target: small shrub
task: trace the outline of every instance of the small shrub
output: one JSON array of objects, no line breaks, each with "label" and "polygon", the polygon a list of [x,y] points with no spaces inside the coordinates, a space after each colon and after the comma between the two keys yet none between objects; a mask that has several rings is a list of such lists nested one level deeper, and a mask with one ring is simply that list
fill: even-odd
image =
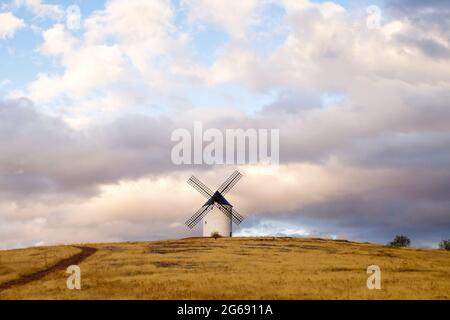
[{"label": "small shrub", "polygon": [[450,251],[450,239],[446,240],[442,240],[439,244],[440,249]]},{"label": "small shrub", "polygon": [[409,238],[407,236],[403,235],[397,235],[392,242],[391,241],[388,245],[392,247],[409,247],[411,242]]},{"label": "small shrub", "polygon": [[212,236],[216,241],[216,239],[221,237],[221,236],[218,232],[214,232],[211,234],[211,238]]}]

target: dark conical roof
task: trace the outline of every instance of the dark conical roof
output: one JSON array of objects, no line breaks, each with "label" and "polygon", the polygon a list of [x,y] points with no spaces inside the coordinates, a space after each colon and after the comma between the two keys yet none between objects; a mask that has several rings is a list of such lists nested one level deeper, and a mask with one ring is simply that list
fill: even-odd
[{"label": "dark conical roof", "polygon": [[216,202],[222,205],[232,207],[232,205],[224,198],[222,194],[217,191],[216,191],[212,197],[203,205],[206,206],[213,205],[215,201]]}]

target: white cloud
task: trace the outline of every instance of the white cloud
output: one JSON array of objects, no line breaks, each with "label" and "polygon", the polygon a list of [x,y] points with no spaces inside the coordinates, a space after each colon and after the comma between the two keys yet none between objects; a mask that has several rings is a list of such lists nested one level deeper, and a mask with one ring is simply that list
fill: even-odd
[{"label": "white cloud", "polygon": [[5,13],[0,13],[0,39],[10,38],[14,37],[16,31],[24,27],[25,25],[25,21],[15,16],[10,12],[3,12]]},{"label": "white cloud", "polygon": [[224,29],[233,39],[240,40],[244,39],[249,26],[257,22],[257,18],[255,11],[259,3],[257,0],[244,0],[233,2],[232,4],[226,0],[184,0],[183,2],[188,10],[188,15],[190,23],[210,23],[215,24]]},{"label": "white cloud", "polygon": [[300,225],[296,225],[292,223],[292,221],[281,222],[276,220],[261,220],[256,225],[239,229],[238,231],[234,233],[234,236],[241,237],[276,236],[284,236],[301,237],[312,236],[311,232],[306,228]]},{"label": "white cloud", "polygon": [[64,16],[64,9],[59,5],[47,4],[41,0],[14,0],[15,7],[25,7],[33,13],[37,19],[43,19],[48,18],[60,21]]},{"label": "white cloud", "polygon": [[8,79],[4,79],[6,80],[1,80],[0,83],[0,89],[9,85],[13,82]]},{"label": "white cloud", "polygon": [[43,32],[44,43],[40,46],[40,52],[58,59],[63,67],[63,75],[58,75],[42,73],[29,87],[29,94],[37,102],[48,102],[63,95],[70,98],[78,97],[80,101],[87,96],[118,82],[132,83],[145,89],[164,90],[172,87],[174,82],[170,75],[170,64],[180,56],[184,55],[183,48],[185,44],[186,37],[173,26],[173,12],[169,1],[162,0],[152,1],[134,1],[112,0],[107,3],[104,10],[96,11],[84,21],[84,33],[78,38],[74,37],[62,24],[57,24]]},{"label": "white cloud", "polygon": [[42,32],[42,34],[44,41],[40,48],[40,52],[47,55],[60,56],[64,56],[65,54],[69,54],[73,51],[77,50],[77,46],[79,41],[69,32],[65,28],[64,24],[56,24],[51,28]]},{"label": "white cloud", "polygon": [[64,94],[69,97],[86,95],[92,88],[99,88],[115,81],[126,81],[126,64],[119,48],[115,46],[98,46],[92,46],[81,48],[76,52],[70,53],[64,57],[64,65],[67,67],[62,77],[57,76],[41,75],[30,87],[32,98],[37,101],[45,101],[50,99],[57,95]]},{"label": "white cloud", "polygon": [[[449,82],[450,66],[448,59],[436,59],[436,56],[424,54],[426,49],[416,46],[416,42],[439,48],[443,52],[448,51],[450,57],[450,45],[448,38],[433,31],[423,29],[407,19],[388,21],[378,29],[367,29],[366,18],[332,3],[315,3],[307,1],[287,0],[279,3],[284,4],[285,15],[281,23],[287,31],[283,42],[272,46],[268,54],[262,54],[259,49],[248,43],[231,42],[221,49],[212,66],[206,66],[187,64],[178,68],[182,75],[191,76],[207,85],[217,85],[234,81],[254,89],[264,91],[276,87],[286,87],[298,89],[306,88],[330,91],[339,90],[352,92],[358,90],[355,86],[360,79],[371,82],[396,80],[416,84]],[[252,31],[249,41],[257,37],[257,31]]]},{"label": "white cloud", "polygon": [[41,102],[46,102],[60,95],[64,95],[67,97],[82,96],[88,93],[92,88],[99,88],[115,81],[121,80],[122,81],[126,80],[126,61],[119,46],[115,45],[91,45],[83,46],[80,41],[71,35],[62,24],[58,24],[43,33],[44,42],[40,48],[40,52],[47,55],[54,56],[61,61],[64,68],[64,73],[62,76],[43,73],[29,86],[29,92],[30,96],[34,101]]}]

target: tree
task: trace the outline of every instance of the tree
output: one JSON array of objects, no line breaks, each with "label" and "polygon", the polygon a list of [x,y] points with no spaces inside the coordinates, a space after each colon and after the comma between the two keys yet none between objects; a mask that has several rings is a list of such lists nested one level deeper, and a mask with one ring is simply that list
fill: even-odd
[{"label": "tree", "polygon": [[397,235],[392,242],[391,241],[388,245],[392,247],[409,247],[411,242],[409,238],[407,236],[403,235]]},{"label": "tree", "polygon": [[211,238],[212,236],[216,241],[216,239],[221,237],[222,236],[218,233],[220,232],[214,232],[211,234]]},{"label": "tree", "polygon": [[450,251],[450,239],[446,240],[442,240],[439,244],[440,249]]}]

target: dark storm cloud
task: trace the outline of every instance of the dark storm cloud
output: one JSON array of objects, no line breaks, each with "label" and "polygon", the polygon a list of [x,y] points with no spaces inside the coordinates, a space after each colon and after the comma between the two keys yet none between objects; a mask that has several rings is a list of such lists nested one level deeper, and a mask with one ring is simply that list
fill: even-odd
[{"label": "dark storm cloud", "polygon": [[170,157],[168,145],[170,141],[170,123],[167,119],[128,115],[119,119],[112,123],[95,127],[85,131],[77,131],[70,128],[60,119],[37,112],[32,104],[27,99],[0,102],[0,167],[0,194],[15,197],[54,193],[92,194],[98,185],[104,183],[113,183],[120,179],[133,178],[167,170]]},{"label": "dark storm cloud", "polygon": [[408,19],[417,26],[426,31],[438,31],[450,36],[450,2],[446,0],[433,0],[429,1],[415,0],[390,0],[386,2],[386,7],[392,15],[399,17],[404,17]]},{"label": "dark storm cloud", "polygon": [[[279,202],[279,210],[265,216],[274,219],[285,216],[292,221],[302,221],[317,229],[318,234],[343,234],[353,239],[387,242],[396,233],[407,233],[419,244],[427,244],[445,237],[450,230],[449,213],[450,176],[447,171],[450,166],[450,131],[446,94],[443,89],[420,92],[415,90],[406,93],[403,101],[407,109],[392,105],[380,106],[376,114],[388,113],[388,117],[368,118],[368,114],[374,114],[371,108],[349,107],[335,110],[321,107],[307,108],[303,101],[319,101],[303,99],[301,93],[295,99],[281,95],[279,103],[275,102],[272,106],[281,106],[283,113],[267,108],[255,116],[238,114],[225,117],[210,118],[204,122],[204,128],[279,128],[281,132],[281,164],[310,163],[326,167],[328,159],[335,158],[345,167],[360,168],[372,172],[365,181],[353,181],[352,174],[343,175],[343,189],[318,204],[307,203],[289,211]],[[0,104],[0,134],[3,138],[0,144],[0,187],[2,200],[16,201],[54,194],[64,194],[61,201],[66,203],[71,195],[86,199],[98,193],[100,184],[114,184],[123,179],[134,179],[150,175],[166,176],[175,170],[186,170],[186,177],[193,168],[189,166],[176,167],[171,164],[170,153],[173,143],[169,140],[172,129],[180,127],[190,129],[195,116],[180,113],[180,120],[169,120],[163,117],[151,117],[140,115],[127,115],[107,124],[99,124],[83,130],[73,130],[60,119],[37,111],[28,100],[5,101]],[[382,187],[370,180],[377,178],[377,169],[389,170],[392,174],[384,175]],[[116,231],[124,239],[130,239],[132,235],[118,227]],[[180,227],[165,233],[176,235],[186,230]],[[361,193],[347,192],[359,186],[354,183],[361,183]],[[139,230],[133,232],[148,238],[147,231]],[[55,211],[50,204],[48,212]],[[242,226],[251,225],[251,219]],[[341,175],[339,170],[331,175]]]},{"label": "dark storm cloud", "polygon": [[377,137],[371,137],[360,139],[356,138],[353,142],[351,152],[341,154],[342,158],[353,165],[359,166],[397,169],[424,170],[441,171],[445,172],[448,168],[450,164],[450,133],[434,133],[430,132],[416,133],[400,133],[382,134]]},{"label": "dark storm cloud", "polygon": [[[374,191],[369,193],[347,197],[328,202],[324,204],[308,206],[299,212],[299,216],[308,217],[311,221],[313,218],[321,231],[332,225],[335,233],[347,233],[348,238],[385,243],[393,239],[396,234],[407,234],[413,241],[415,245],[435,245],[441,240],[449,236],[450,224],[450,203],[447,199],[433,200],[424,193],[420,194],[420,197],[415,197],[402,195],[406,190],[393,189]],[[445,186],[449,192],[448,182]]]},{"label": "dark storm cloud", "polygon": [[425,1],[421,0],[386,0],[386,6],[399,12],[419,12],[442,11],[450,10],[450,5],[449,1],[445,0],[429,0]]},{"label": "dark storm cloud", "polygon": [[[280,218],[290,222],[294,226],[302,226],[308,230],[312,236],[325,236],[336,235],[341,238],[387,243],[397,234],[407,234],[412,240],[414,245],[436,246],[439,241],[450,236],[450,201],[448,196],[450,192],[450,173],[443,173],[441,177],[431,176],[424,172],[419,172],[415,176],[407,172],[400,181],[395,181],[400,177],[395,174],[387,186],[381,189],[375,189],[370,192],[363,192],[350,195],[345,195],[316,204],[309,204],[303,208],[284,213]],[[256,225],[261,220],[270,219],[274,215],[263,215],[249,221],[248,225]]]},{"label": "dark storm cloud", "polygon": [[434,58],[439,59],[446,59],[450,58],[450,49],[444,45],[431,38],[419,37],[413,36],[401,35],[396,38],[399,43],[404,44],[418,48],[424,55]]},{"label": "dark storm cloud", "polygon": [[[400,34],[395,38],[399,43],[417,49],[423,54],[431,58],[438,59],[450,59],[450,1],[441,0],[427,1],[415,0],[411,1],[391,0],[386,3],[386,7],[389,14],[398,19],[405,19],[409,21],[414,29],[407,34]],[[437,34],[440,40],[435,39]]]},{"label": "dark storm cloud", "polygon": [[[14,193],[53,192],[92,192],[98,184],[115,182],[120,179],[135,178],[148,174],[158,174],[177,169],[192,169],[188,167],[176,167],[171,164],[170,151],[174,143],[169,140],[173,128],[184,127],[191,131],[192,122],[183,117],[183,122],[190,125],[180,125],[166,118],[137,115],[126,115],[113,122],[96,126],[80,131],[69,128],[61,119],[40,113],[26,100],[4,102],[0,103],[0,134],[3,138],[0,144],[1,156],[0,161],[2,190]],[[316,123],[305,123],[302,119],[308,117],[308,109],[300,107],[301,111],[292,112],[301,102],[310,100],[300,97],[292,100],[282,95],[280,99],[255,117],[239,115],[232,117],[222,117],[205,121],[204,128],[218,128],[222,130],[229,128],[259,128],[280,129],[281,163],[296,162],[310,162],[319,164],[334,155],[347,164],[362,167],[375,167],[391,169],[440,171],[450,167],[450,147],[449,116],[445,102],[447,95],[439,91],[435,93],[415,94],[406,103],[409,110],[389,119],[392,123],[387,126],[383,123],[373,123],[363,129],[359,126],[346,126],[348,114],[350,119],[364,119],[369,110],[347,109],[342,118],[338,108],[335,117],[318,117]],[[290,111],[274,113],[270,107],[280,106]],[[320,114],[326,115],[328,110],[319,108]]]}]

